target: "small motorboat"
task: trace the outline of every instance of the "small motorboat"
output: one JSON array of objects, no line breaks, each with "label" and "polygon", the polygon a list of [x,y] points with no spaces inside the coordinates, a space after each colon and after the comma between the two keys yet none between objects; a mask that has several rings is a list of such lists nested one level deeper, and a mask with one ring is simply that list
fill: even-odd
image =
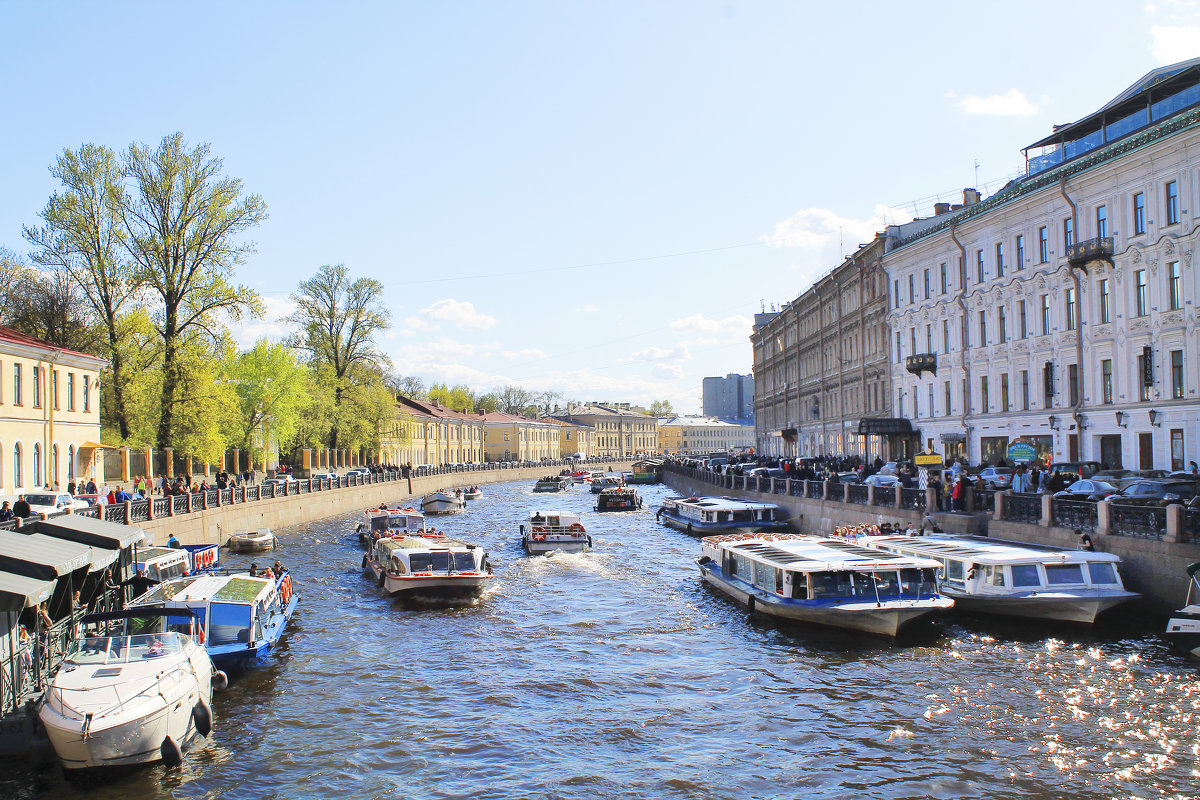
[{"label": "small motorboat", "polygon": [[457,600],[468,599],[481,594],[493,576],[486,552],[483,548],[451,539],[430,530],[418,535],[400,535],[380,538],[363,558],[362,565],[365,574],[391,595],[420,600]]},{"label": "small motorboat", "polygon": [[538,493],[549,492],[559,492],[567,490],[572,484],[569,479],[562,476],[546,476],[536,482],[533,491]]},{"label": "small motorboat", "polygon": [[1200,562],[1188,565],[1189,585],[1185,606],[1172,614],[1168,622],[1165,634],[1168,640],[1176,647],[1188,653],[1195,658],[1200,658],[1200,601],[1193,603],[1191,597],[1193,589],[1200,590],[1200,578],[1197,578],[1197,573],[1200,569]]},{"label": "small motorboat", "polygon": [[636,489],[629,487],[618,487],[603,490],[599,495],[597,503],[594,508],[597,512],[626,511],[639,510],[642,506],[642,499]]},{"label": "small motorboat", "polygon": [[472,500],[482,498],[482,490],[476,486],[463,490],[463,496],[465,500]]},{"label": "small motorboat", "polygon": [[599,494],[606,489],[618,488],[624,486],[624,479],[619,475],[603,475],[599,477],[595,477],[591,480],[590,489],[591,493],[595,494]]},{"label": "small motorboat", "polygon": [[577,514],[563,511],[551,511],[547,512],[533,511],[528,516],[527,523],[520,526],[523,548],[531,555],[546,554],[557,550],[569,553],[583,552],[593,544]]},{"label": "small motorboat", "polygon": [[169,764],[179,764],[184,748],[197,734],[208,735],[212,727],[211,697],[214,686],[224,686],[225,674],[215,670],[207,651],[197,642],[196,617],[192,610],[143,608],[136,611],[105,612],[83,616],[79,633],[47,688],[39,710],[39,719],[58,757],[67,771],[136,765],[161,760]]},{"label": "small motorboat", "polygon": [[233,552],[255,552],[271,550],[275,545],[275,536],[269,528],[260,528],[252,531],[238,530],[229,537],[228,546]]},{"label": "small motorboat", "polygon": [[462,489],[456,490],[440,490],[426,494],[422,499],[421,509],[424,514],[433,515],[459,513],[465,509],[465,499]]}]

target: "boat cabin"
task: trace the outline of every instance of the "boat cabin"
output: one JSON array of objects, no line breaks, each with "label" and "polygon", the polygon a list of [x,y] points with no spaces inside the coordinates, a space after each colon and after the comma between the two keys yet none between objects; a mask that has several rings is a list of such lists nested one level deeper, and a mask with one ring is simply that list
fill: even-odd
[{"label": "boat cabin", "polygon": [[[131,612],[140,607],[175,609],[189,609],[196,619],[202,642],[216,656],[226,646],[245,650],[250,643],[264,640],[264,626],[285,607],[290,599],[290,578],[286,575],[279,581],[246,575],[206,575],[168,580],[136,600],[130,607]],[[172,617],[168,621],[171,626],[188,620],[186,616]]]},{"label": "boat cabin", "polygon": [[158,581],[165,581],[183,576],[189,569],[189,562],[188,551],[183,549],[152,547],[139,547],[135,549],[134,559],[135,569],[142,571],[145,577]]},{"label": "boat cabin", "polygon": [[372,558],[381,566],[385,565],[388,571],[398,574],[469,572],[480,571],[481,567],[477,560],[474,546],[451,540],[438,541],[409,536],[404,538],[380,539],[375,545]]},{"label": "boat cabin", "polygon": [[777,506],[773,504],[746,502],[731,498],[711,497],[703,497],[675,500],[672,504],[678,517],[706,523],[740,523],[751,524],[776,521]]}]

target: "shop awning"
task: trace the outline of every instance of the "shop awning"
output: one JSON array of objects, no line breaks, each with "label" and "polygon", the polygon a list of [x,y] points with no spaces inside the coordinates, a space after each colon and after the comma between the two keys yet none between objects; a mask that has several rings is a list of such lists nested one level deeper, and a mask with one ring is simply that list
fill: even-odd
[{"label": "shop awning", "polygon": [[108,445],[97,442],[88,441],[80,445],[79,449],[83,450],[84,449],[108,449],[115,450],[120,449],[116,446]]},{"label": "shop awning", "polygon": [[858,435],[911,435],[914,431],[911,422],[905,418],[864,418],[859,421]]},{"label": "shop awning", "polygon": [[961,432],[952,432],[948,433],[943,433],[940,438],[942,442],[965,442],[966,438],[965,434]]},{"label": "shop awning", "polygon": [[81,568],[88,567],[90,572],[100,571],[115,562],[120,550],[89,546],[40,534],[27,535],[22,533],[0,532],[0,570],[30,577],[48,580],[60,577]]},{"label": "shop awning", "polygon": [[34,606],[50,598],[57,580],[43,580],[6,572],[0,572],[0,611],[7,612],[19,612],[25,608]]},{"label": "shop awning", "polygon": [[144,530],[139,527],[104,521],[91,517],[68,514],[37,522],[22,529],[56,538],[110,550],[121,550],[143,541],[147,538]]},{"label": "shop awning", "polygon": [[795,443],[798,438],[798,430],[794,428],[789,428],[781,430],[781,435],[784,440],[789,443]]}]

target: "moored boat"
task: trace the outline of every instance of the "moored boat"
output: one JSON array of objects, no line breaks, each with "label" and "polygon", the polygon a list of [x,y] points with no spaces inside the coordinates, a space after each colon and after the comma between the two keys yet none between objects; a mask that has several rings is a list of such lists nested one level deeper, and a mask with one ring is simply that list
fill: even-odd
[{"label": "moored boat", "polygon": [[290,573],[270,578],[245,574],[220,575],[210,574],[177,578],[163,583],[130,603],[130,610],[149,608],[170,609],[189,609],[196,615],[198,635],[214,663],[223,668],[244,667],[252,660],[264,656],[278,642],[295,611],[299,598],[293,591]]},{"label": "moored boat", "polygon": [[664,524],[691,534],[705,534],[767,530],[783,530],[788,526],[779,506],[769,503],[750,502],[730,497],[699,497],[683,498],[666,498],[655,516]]},{"label": "moored boat", "polygon": [[163,760],[169,763],[179,763],[183,750],[197,734],[207,735],[212,727],[211,696],[215,678],[225,678],[214,670],[210,656],[196,640],[193,614],[184,610],[143,609],[85,615],[81,621],[81,635],[70,647],[63,662],[47,688],[39,710],[39,719],[64,768],[73,770],[128,766]]},{"label": "moored boat", "polygon": [[365,574],[391,595],[426,600],[446,600],[467,599],[481,594],[493,576],[486,552],[483,548],[430,532],[421,535],[380,538],[363,558],[362,565]]},{"label": "moored boat", "polygon": [[239,530],[230,535],[228,542],[229,548],[235,552],[259,552],[273,549],[275,545],[275,536],[269,528],[260,528],[255,530]]},{"label": "moored boat", "polygon": [[623,511],[639,510],[642,506],[642,499],[636,490],[631,487],[619,487],[602,490],[599,495],[594,510],[598,512]]},{"label": "moored boat", "polygon": [[424,495],[421,502],[421,511],[428,515],[436,515],[458,513],[465,509],[465,501],[462,490],[440,490]]},{"label": "moored boat", "polygon": [[134,567],[135,571],[154,581],[161,581],[182,576],[191,569],[188,551],[181,548],[151,547],[137,546],[134,552]]},{"label": "moored boat", "polygon": [[929,559],[907,557],[838,540],[766,532],[710,536],[702,539],[702,556],[696,561],[705,582],[754,611],[782,620],[807,623],[891,637],[895,637],[917,621],[933,617],[953,606],[953,601],[939,593],[936,575],[939,563]]},{"label": "moored boat", "polygon": [[1191,597],[1193,589],[1200,590],[1200,579],[1196,576],[1200,568],[1200,562],[1188,565],[1189,585],[1188,592],[1184,607],[1173,613],[1168,622],[1165,634],[1172,645],[1188,653],[1193,657],[1200,658],[1200,602],[1194,604]]},{"label": "moored boat", "polygon": [[1087,624],[1092,624],[1103,611],[1136,598],[1138,594],[1125,590],[1117,569],[1120,560],[1115,554],[1067,549],[981,537],[934,535],[917,537],[899,536],[865,536],[856,540],[862,545],[908,556],[935,559],[941,566],[941,590],[954,600],[956,610],[970,612]]},{"label": "moored boat", "polygon": [[523,548],[531,555],[539,555],[557,551],[571,553],[584,551],[591,546],[591,539],[577,514],[563,511],[534,511],[529,514],[526,524],[520,526]]}]

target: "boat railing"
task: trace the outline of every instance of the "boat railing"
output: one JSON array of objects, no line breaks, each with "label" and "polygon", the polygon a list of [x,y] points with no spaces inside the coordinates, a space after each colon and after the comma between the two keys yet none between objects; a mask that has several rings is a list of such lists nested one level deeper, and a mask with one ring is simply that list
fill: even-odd
[{"label": "boat railing", "polygon": [[[153,696],[159,694],[168,680],[178,683],[187,678],[192,672],[190,661],[178,662],[172,669],[150,676],[138,676],[109,686],[117,700],[111,705],[99,711],[84,712],[76,708],[66,699],[70,695],[76,696],[95,690],[91,687],[69,688],[51,685],[45,691],[45,703],[64,717],[73,716],[79,719],[84,719],[89,715],[93,718],[101,718],[120,711],[127,705],[144,696]],[[121,688],[135,684],[142,686],[135,692],[124,696]]]}]

